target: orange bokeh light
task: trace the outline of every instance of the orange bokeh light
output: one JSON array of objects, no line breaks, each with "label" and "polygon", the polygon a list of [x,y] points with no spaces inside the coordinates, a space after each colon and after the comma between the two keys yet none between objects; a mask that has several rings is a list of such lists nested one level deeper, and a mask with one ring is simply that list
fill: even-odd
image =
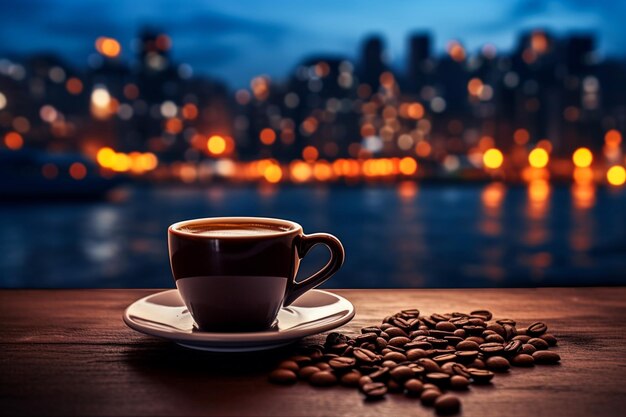
[{"label": "orange bokeh light", "polygon": [[105,56],[110,58],[114,58],[118,57],[121,52],[121,47],[118,41],[112,38],[106,37],[99,37],[96,41],[95,46],[97,51],[101,54]]},{"label": "orange bokeh light", "polygon": [[189,120],[193,120],[197,118],[198,114],[198,109],[196,105],[192,103],[188,103],[183,106],[182,110],[182,114],[185,119]]},{"label": "orange bokeh light", "polygon": [[69,173],[72,178],[76,180],[81,180],[86,177],[87,173],[87,169],[86,169],[85,165],[79,162],[74,162],[76,163],[72,163],[69,169]]},{"label": "orange bokeh light", "polygon": [[282,170],[278,164],[272,163],[266,167],[263,173],[265,180],[271,183],[278,183],[281,179],[283,175]]},{"label": "orange bokeh light", "polygon": [[522,128],[518,129],[514,132],[514,140],[517,145],[524,145],[529,142],[530,136],[528,130]]},{"label": "orange bokeh light", "polygon": [[267,128],[263,128],[265,129],[262,129],[259,135],[260,141],[265,145],[271,145],[275,142],[276,138],[276,134],[273,129]]},{"label": "orange bokeh light", "polygon": [[549,156],[548,151],[542,148],[535,148],[529,153],[528,157],[528,161],[530,165],[534,168],[543,168],[547,166],[549,161]]},{"label": "orange bokeh light", "polygon": [[606,176],[608,183],[614,186],[619,186],[623,185],[626,181],[626,171],[623,166],[615,165],[610,168],[607,172]]},{"label": "orange bokeh light", "polygon": [[416,144],[415,149],[416,155],[422,158],[427,158],[430,154],[432,149],[430,144],[426,141],[421,141]]},{"label": "orange bokeh light", "polygon": [[612,130],[607,131],[604,138],[606,145],[610,147],[617,147],[621,144],[622,140],[622,136],[620,132],[619,131],[615,129],[610,129]]},{"label": "orange bokeh light", "polygon": [[314,161],[319,157],[319,152],[315,147],[311,146],[307,146],[302,150],[302,155],[304,160],[309,162]]},{"label": "orange bokeh light", "polygon": [[576,167],[583,168],[589,167],[593,161],[593,155],[591,151],[587,148],[579,148],[573,153],[572,158],[573,162]]},{"label": "orange bokeh light", "polygon": [[496,169],[501,167],[503,163],[504,158],[502,153],[499,149],[495,148],[489,148],[483,155],[483,163],[486,168],[492,169]]},{"label": "orange bokeh light", "polygon": [[15,132],[9,132],[5,135],[4,140],[4,142],[6,147],[12,150],[18,150],[23,147],[24,142],[22,137],[19,133]]},{"label": "orange bokeh light", "polygon": [[407,111],[408,116],[414,119],[421,119],[424,115],[424,108],[422,104],[418,103],[413,103],[408,106]]},{"label": "orange bokeh light", "polygon": [[417,171],[418,165],[416,160],[410,157],[403,157],[399,162],[399,163],[398,167],[401,174],[409,176],[415,174]]},{"label": "orange bokeh light", "polygon": [[218,135],[214,135],[208,138],[207,144],[207,148],[210,153],[214,155],[219,155],[223,154],[226,150],[227,144],[225,138]]},{"label": "orange bokeh light", "polygon": [[70,77],[66,82],[66,87],[67,91],[71,94],[76,95],[80,94],[83,90],[83,84],[81,80],[75,77]]}]

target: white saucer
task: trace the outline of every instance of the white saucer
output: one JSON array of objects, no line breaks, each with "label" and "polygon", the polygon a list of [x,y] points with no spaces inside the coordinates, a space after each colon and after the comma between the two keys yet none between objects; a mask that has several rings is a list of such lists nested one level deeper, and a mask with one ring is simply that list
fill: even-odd
[{"label": "white saucer", "polygon": [[194,326],[194,322],[176,289],[150,295],[136,301],[125,310],[123,317],[125,323],[131,328],[142,333],[171,340],[185,347],[202,350],[218,352],[238,352],[264,350],[286,345],[304,337],[336,328],[350,321],[355,315],[354,306],[343,297],[322,290],[310,290],[294,302],[291,306],[281,309],[278,315],[277,328],[258,332],[236,333],[215,333],[199,331]]}]

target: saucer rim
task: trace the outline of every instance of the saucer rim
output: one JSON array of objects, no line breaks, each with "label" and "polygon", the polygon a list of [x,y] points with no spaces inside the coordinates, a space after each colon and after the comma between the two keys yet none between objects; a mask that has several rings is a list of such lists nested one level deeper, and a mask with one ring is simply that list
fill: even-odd
[{"label": "saucer rim", "polygon": [[[351,321],[356,313],[354,305],[344,297],[328,291],[313,289],[308,292],[323,293],[335,297],[344,308],[338,311],[346,311],[340,317],[316,326],[301,329],[295,328],[274,332],[249,332],[229,333],[207,332],[199,331],[191,334],[176,330],[163,330],[140,324],[131,318],[129,312],[135,305],[157,295],[170,292],[178,292],[178,289],[168,289],[150,294],[134,301],[124,310],[123,321],[130,328],[141,333],[178,342],[190,342],[194,344],[202,343],[208,345],[221,346],[260,345],[291,341],[337,328]],[[320,320],[327,320],[331,315]]]}]

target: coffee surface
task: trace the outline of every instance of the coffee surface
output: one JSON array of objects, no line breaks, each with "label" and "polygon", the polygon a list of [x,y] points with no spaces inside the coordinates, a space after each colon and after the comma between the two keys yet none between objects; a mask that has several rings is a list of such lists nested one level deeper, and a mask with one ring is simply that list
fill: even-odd
[{"label": "coffee surface", "polygon": [[189,224],[181,227],[177,230],[203,236],[226,237],[236,237],[255,236],[270,235],[284,232],[291,229],[287,226],[283,226],[270,224],[248,223],[237,223],[227,224],[206,222],[208,223]]}]

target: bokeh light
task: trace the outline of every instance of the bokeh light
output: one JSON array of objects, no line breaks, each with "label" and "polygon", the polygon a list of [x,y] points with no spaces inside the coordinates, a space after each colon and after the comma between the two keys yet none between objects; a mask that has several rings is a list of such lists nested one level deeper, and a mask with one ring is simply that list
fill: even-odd
[{"label": "bokeh light", "polygon": [[593,155],[591,151],[587,148],[579,148],[573,153],[572,158],[573,162],[576,167],[583,168],[589,167],[593,161]]},{"label": "bokeh light", "polygon": [[614,186],[619,186],[623,185],[626,181],[626,170],[623,166],[616,165],[608,169],[606,176],[608,183]]},{"label": "bokeh light", "polygon": [[529,153],[528,158],[529,165],[534,168],[543,168],[547,166],[549,161],[549,154],[545,149],[541,148],[535,148]]},{"label": "bokeh light", "polygon": [[494,148],[489,148],[483,155],[483,163],[486,168],[492,169],[496,169],[501,167],[503,163],[504,159],[502,152],[498,149]]}]

